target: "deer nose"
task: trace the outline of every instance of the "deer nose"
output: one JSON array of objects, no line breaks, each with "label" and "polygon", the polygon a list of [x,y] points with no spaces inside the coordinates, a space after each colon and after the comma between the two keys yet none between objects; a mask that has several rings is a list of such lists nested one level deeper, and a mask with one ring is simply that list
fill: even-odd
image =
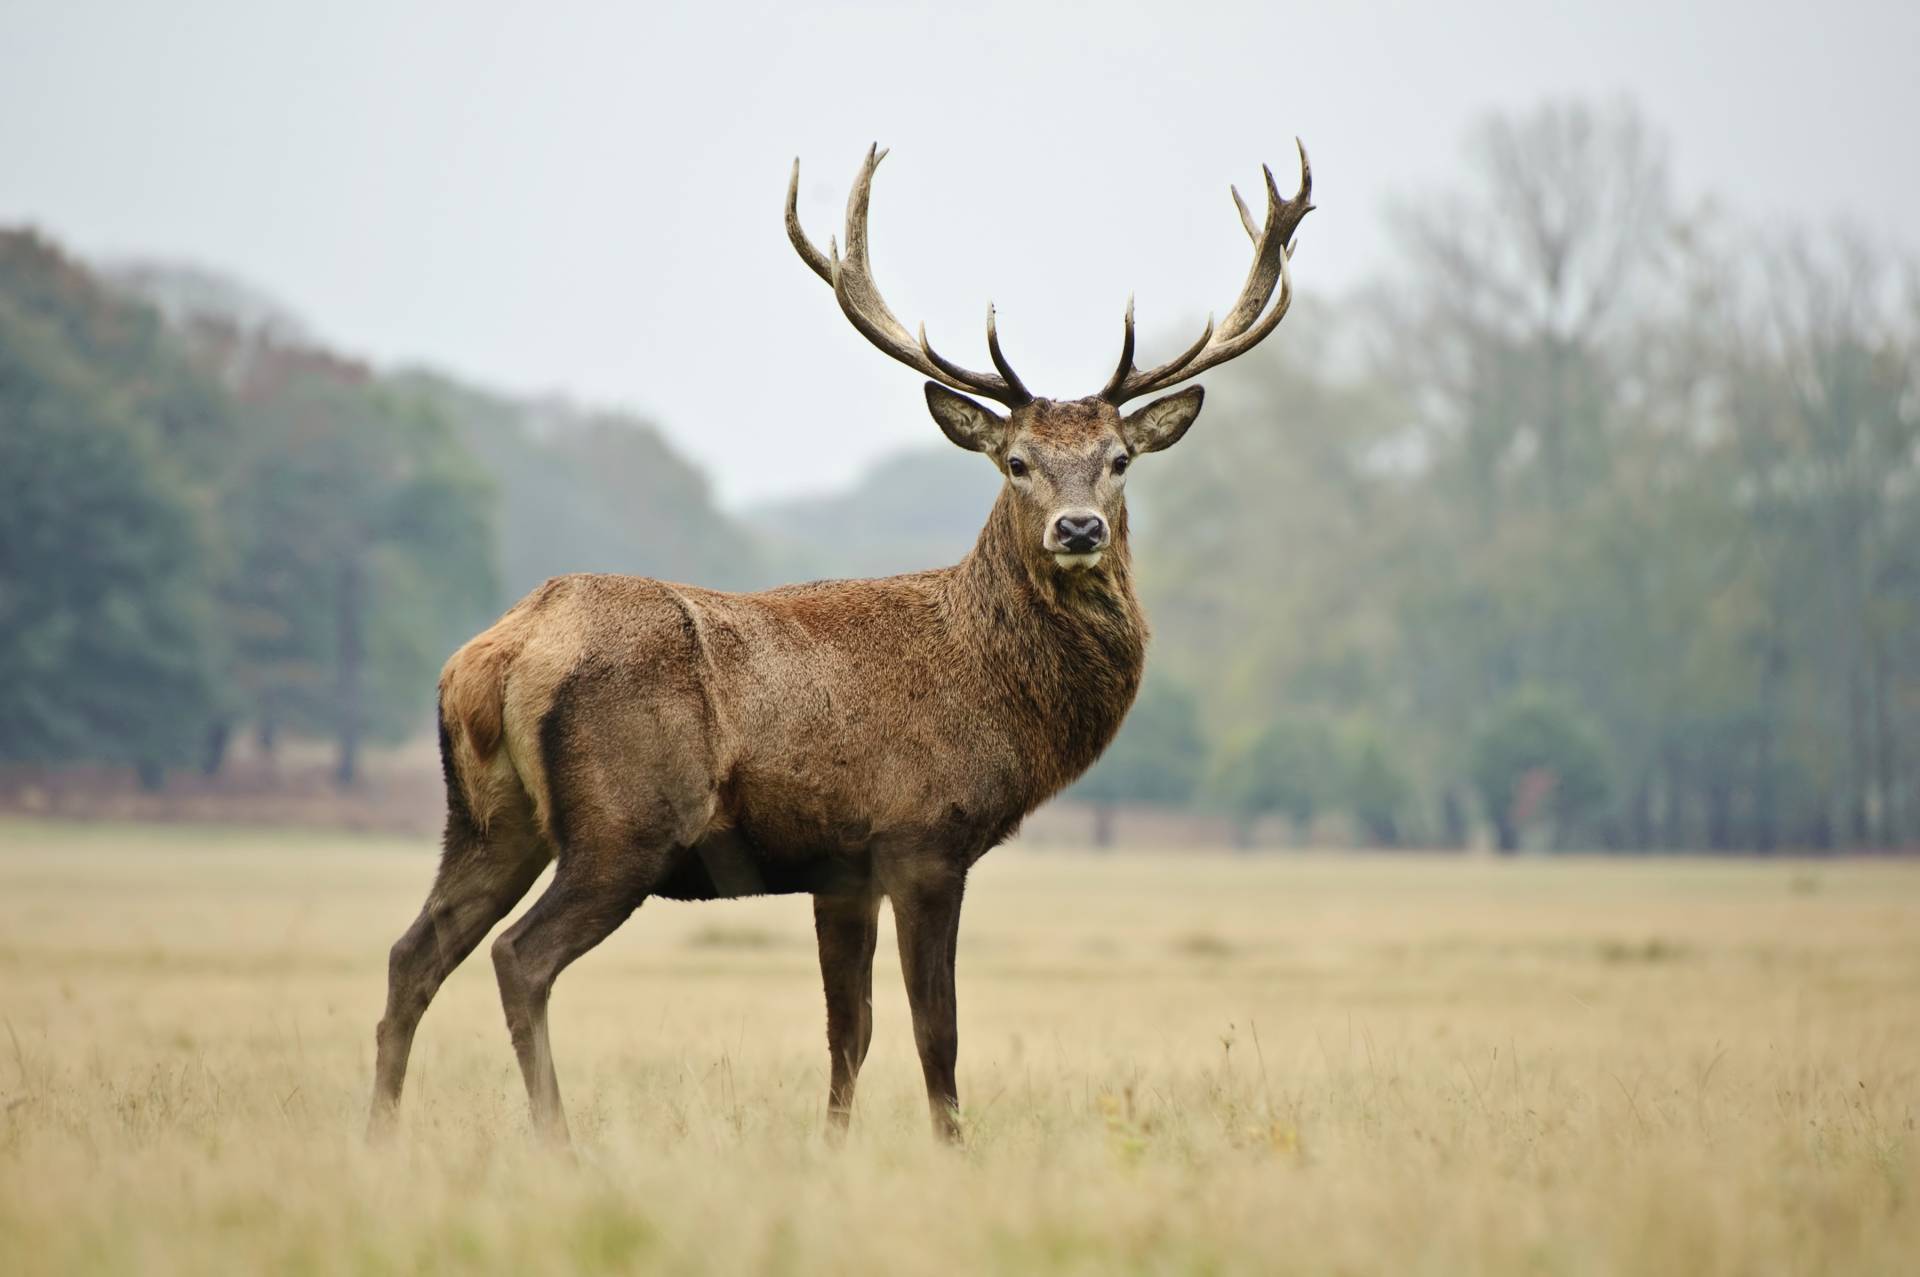
[{"label": "deer nose", "polygon": [[1055,528],[1056,537],[1063,551],[1070,553],[1090,553],[1104,546],[1108,536],[1106,523],[1098,513],[1061,515],[1056,521]]}]

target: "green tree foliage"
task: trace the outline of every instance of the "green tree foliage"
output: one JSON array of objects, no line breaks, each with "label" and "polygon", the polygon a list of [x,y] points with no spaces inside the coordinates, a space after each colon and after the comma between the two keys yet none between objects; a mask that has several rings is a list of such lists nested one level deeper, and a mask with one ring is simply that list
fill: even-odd
[{"label": "green tree foliage", "polygon": [[1302,832],[1318,813],[1336,802],[1341,780],[1335,733],[1323,722],[1311,718],[1281,717],[1239,744],[1222,751],[1209,778],[1208,791],[1232,815],[1240,844],[1248,844],[1254,825],[1267,814],[1282,813]]},{"label": "green tree foliage", "polygon": [[241,450],[231,515],[241,564],[224,592],[236,626],[234,684],[245,699],[239,712],[270,734],[283,729],[331,737],[337,742],[339,779],[353,781],[363,740],[401,738],[425,724],[436,671],[446,654],[485,619],[495,604],[490,487],[430,403],[376,381],[367,370],[330,354],[216,326],[203,326],[197,336],[210,357],[217,353],[245,410],[248,433]]},{"label": "green tree foliage", "polygon": [[628,416],[585,411],[562,401],[511,399],[434,374],[414,372],[393,379],[397,389],[432,406],[450,424],[459,443],[476,459],[498,494],[494,544],[504,597],[515,599],[553,575],[579,571],[621,572],[723,588],[753,588],[775,583],[775,575],[750,537],[716,507],[706,476],[673,451],[651,424]]},{"label": "green tree foliage", "polygon": [[644,423],[549,402],[516,401],[426,374],[387,376],[315,344],[279,306],[209,272],[150,266],[117,271],[114,288],[30,234],[0,234],[0,533],[0,759],[134,762],[150,777],[179,762],[216,767],[234,731],[252,728],[269,744],[285,732],[333,739],[342,782],[354,779],[364,741],[397,739],[429,725],[436,671],[448,653],[510,600],[549,575],[578,570],[627,571],[730,587],[767,583],[753,540],[714,509],[705,480]]},{"label": "green tree foliage", "polygon": [[1518,850],[1526,827],[1537,824],[1546,827],[1555,847],[1566,846],[1603,807],[1609,791],[1603,750],[1594,732],[1574,713],[1544,696],[1522,691],[1497,707],[1473,742],[1471,776],[1502,851]]},{"label": "green tree foliage", "polygon": [[1261,729],[1216,752],[1206,787],[1209,797],[1233,819],[1237,843],[1249,846],[1256,823],[1274,813],[1288,818],[1299,837],[1322,815],[1341,811],[1351,817],[1359,836],[1373,845],[1392,846],[1401,842],[1414,793],[1412,782],[1387,741],[1368,722],[1340,726],[1316,717],[1285,713]]},{"label": "green tree foliage", "polygon": [[1585,726],[1562,740],[1593,746],[1575,776],[1611,778],[1603,792],[1562,778],[1546,836],[1630,847],[1869,847],[1920,843],[1920,398],[1920,270],[1847,228],[1760,237],[1676,201],[1660,139],[1629,110],[1573,103],[1486,122],[1471,138],[1460,180],[1401,205],[1390,284],[1343,314],[1315,314],[1304,300],[1281,337],[1230,368],[1189,445],[1143,463],[1135,482],[1141,575],[1165,659],[1201,693],[1210,738],[1239,743],[1298,718],[1373,725],[1376,759],[1348,740],[1346,791],[1317,805],[1339,807],[1374,842],[1430,830],[1456,843],[1476,807],[1499,842],[1519,838],[1463,748],[1535,689]]},{"label": "green tree foliage", "polygon": [[1258,728],[1270,717],[1296,712],[1333,719],[1390,690],[1375,680],[1390,635],[1376,605],[1393,584],[1386,552],[1403,520],[1391,479],[1374,450],[1386,443],[1405,410],[1391,389],[1339,368],[1351,365],[1351,326],[1303,300],[1287,322],[1289,331],[1212,377],[1207,409],[1180,447],[1142,459],[1129,494],[1142,585],[1158,638],[1153,656],[1224,709],[1220,720],[1230,728]]},{"label": "green tree foliage", "polygon": [[1763,243],[1762,264],[1750,297],[1716,313],[1728,394],[1740,428],[1717,440],[1710,459],[1748,523],[1726,608],[1712,619],[1734,650],[1722,680],[1721,713],[1703,722],[1685,760],[1702,795],[1708,843],[1721,848],[1743,842],[1875,846],[1920,838],[1920,732],[1920,382],[1920,270],[1892,259],[1856,231],[1843,227],[1811,244],[1799,238]]},{"label": "green tree foliage", "polygon": [[1095,813],[1095,843],[1103,847],[1111,844],[1114,810],[1118,804],[1177,805],[1190,799],[1204,762],[1205,748],[1199,729],[1195,699],[1186,688],[1168,678],[1150,672],[1114,742],[1092,769],[1072,788],[1071,793],[1092,805]]},{"label": "green tree foliage", "polygon": [[[1273,811],[1372,843],[1473,841],[1762,850],[1920,846],[1920,266],[1844,226],[1761,236],[1677,198],[1661,138],[1626,107],[1563,103],[1482,123],[1451,178],[1400,203],[1381,285],[1340,307],[1315,292],[1311,241],[1294,271],[1302,295],[1280,336],[1210,377],[1209,411],[1183,446],[1142,460],[1131,480],[1137,575],[1157,632],[1147,689],[1108,757],[1075,791],[1109,823],[1118,802],[1187,802],[1204,761],[1205,800],[1250,821]],[[212,723],[333,733],[349,765],[356,740],[425,723],[435,664],[489,610],[561,570],[624,571],[740,588],[804,573],[861,574],[953,562],[971,542],[991,500],[992,470],[955,451],[896,458],[846,495],[761,509],[749,534],[715,508],[705,483],[645,422],[493,394],[425,373],[386,377],[315,348],[274,305],[205,275],[134,280],[168,315],[108,297],[91,277],[30,236],[0,236],[0,532],[0,752],[15,757],[174,760]]]},{"label": "green tree foliage", "polygon": [[190,463],[214,459],[228,427],[216,391],[199,380],[165,340],[157,316],[114,298],[48,244],[28,234],[0,234],[0,759],[43,761],[86,759],[135,764],[148,775],[194,751],[220,698],[215,675],[223,646],[212,595],[221,549],[211,527],[208,487]]},{"label": "green tree foliage", "polygon": [[1342,800],[1366,841],[1376,846],[1393,847],[1402,841],[1415,788],[1389,744],[1371,728],[1360,731],[1346,743],[1342,758]]},{"label": "green tree foliage", "polygon": [[921,570],[958,561],[975,543],[1001,482],[995,467],[980,456],[961,451],[942,441],[938,445],[911,449],[880,459],[845,492],[770,502],[747,512],[746,517],[776,559],[776,566],[784,577],[868,577]]}]

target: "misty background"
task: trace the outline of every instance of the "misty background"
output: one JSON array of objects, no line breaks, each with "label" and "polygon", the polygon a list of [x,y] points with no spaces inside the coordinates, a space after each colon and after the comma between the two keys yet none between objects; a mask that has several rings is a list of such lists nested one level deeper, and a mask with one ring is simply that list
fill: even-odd
[{"label": "misty background", "polygon": [[1300,303],[1265,347],[1212,377],[1200,426],[1131,482],[1144,596],[1157,633],[1143,696],[1109,759],[1035,828],[1077,838],[1544,848],[1889,849],[1920,843],[1920,301],[1912,220],[1920,12],[1907,5],[1275,6],[774,6],[618,12],[581,8],[26,4],[0,18],[0,799],[24,809],[402,823],[434,818],[431,687],[443,656],[536,581],[561,570],[620,570],[733,588],[950,563],[970,545],[998,482],[990,465],[939,440],[913,375],[868,347],[784,241],[779,210],[793,156],[803,158],[800,215],[817,242],[833,232],[865,144],[894,148],[875,185],[873,262],[893,308],[961,362],[979,364],[989,297],[1021,376],[1044,394],[1088,394],[1112,369],[1127,294],[1137,294],[1145,361],[1164,358],[1234,295],[1248,259],[1225,186],[1256,191],[1261,161],[1291,190],[1295,133],[1314,155],[1316,203],[1293,267]]}]

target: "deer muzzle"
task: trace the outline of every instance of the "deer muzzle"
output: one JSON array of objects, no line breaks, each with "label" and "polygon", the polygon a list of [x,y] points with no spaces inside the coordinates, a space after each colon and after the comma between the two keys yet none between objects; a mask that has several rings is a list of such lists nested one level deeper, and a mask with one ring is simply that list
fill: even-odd
[{"label": "deer muzzle", "polygon": [[1060,511],[1049,523],[1044,544],[1060,566],[1070,568],[1091,568],[1097,564],[1110,539],[1110,531],[1106,519],[1097,511],[1083,508]]}]

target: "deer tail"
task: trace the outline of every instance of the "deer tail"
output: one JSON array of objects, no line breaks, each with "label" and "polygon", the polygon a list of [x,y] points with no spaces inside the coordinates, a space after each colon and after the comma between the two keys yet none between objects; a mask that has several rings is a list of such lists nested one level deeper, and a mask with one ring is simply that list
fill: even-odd
[{"label": "deer tail", "polygon": [[464,815],[476,832],[484,833],[498,804],[501,770],[512,771],[503,751],[506,676],[516,646],[490,630],[469,642],[450,659],[442,672],[439,690],[441,752],[450,813]]}]

